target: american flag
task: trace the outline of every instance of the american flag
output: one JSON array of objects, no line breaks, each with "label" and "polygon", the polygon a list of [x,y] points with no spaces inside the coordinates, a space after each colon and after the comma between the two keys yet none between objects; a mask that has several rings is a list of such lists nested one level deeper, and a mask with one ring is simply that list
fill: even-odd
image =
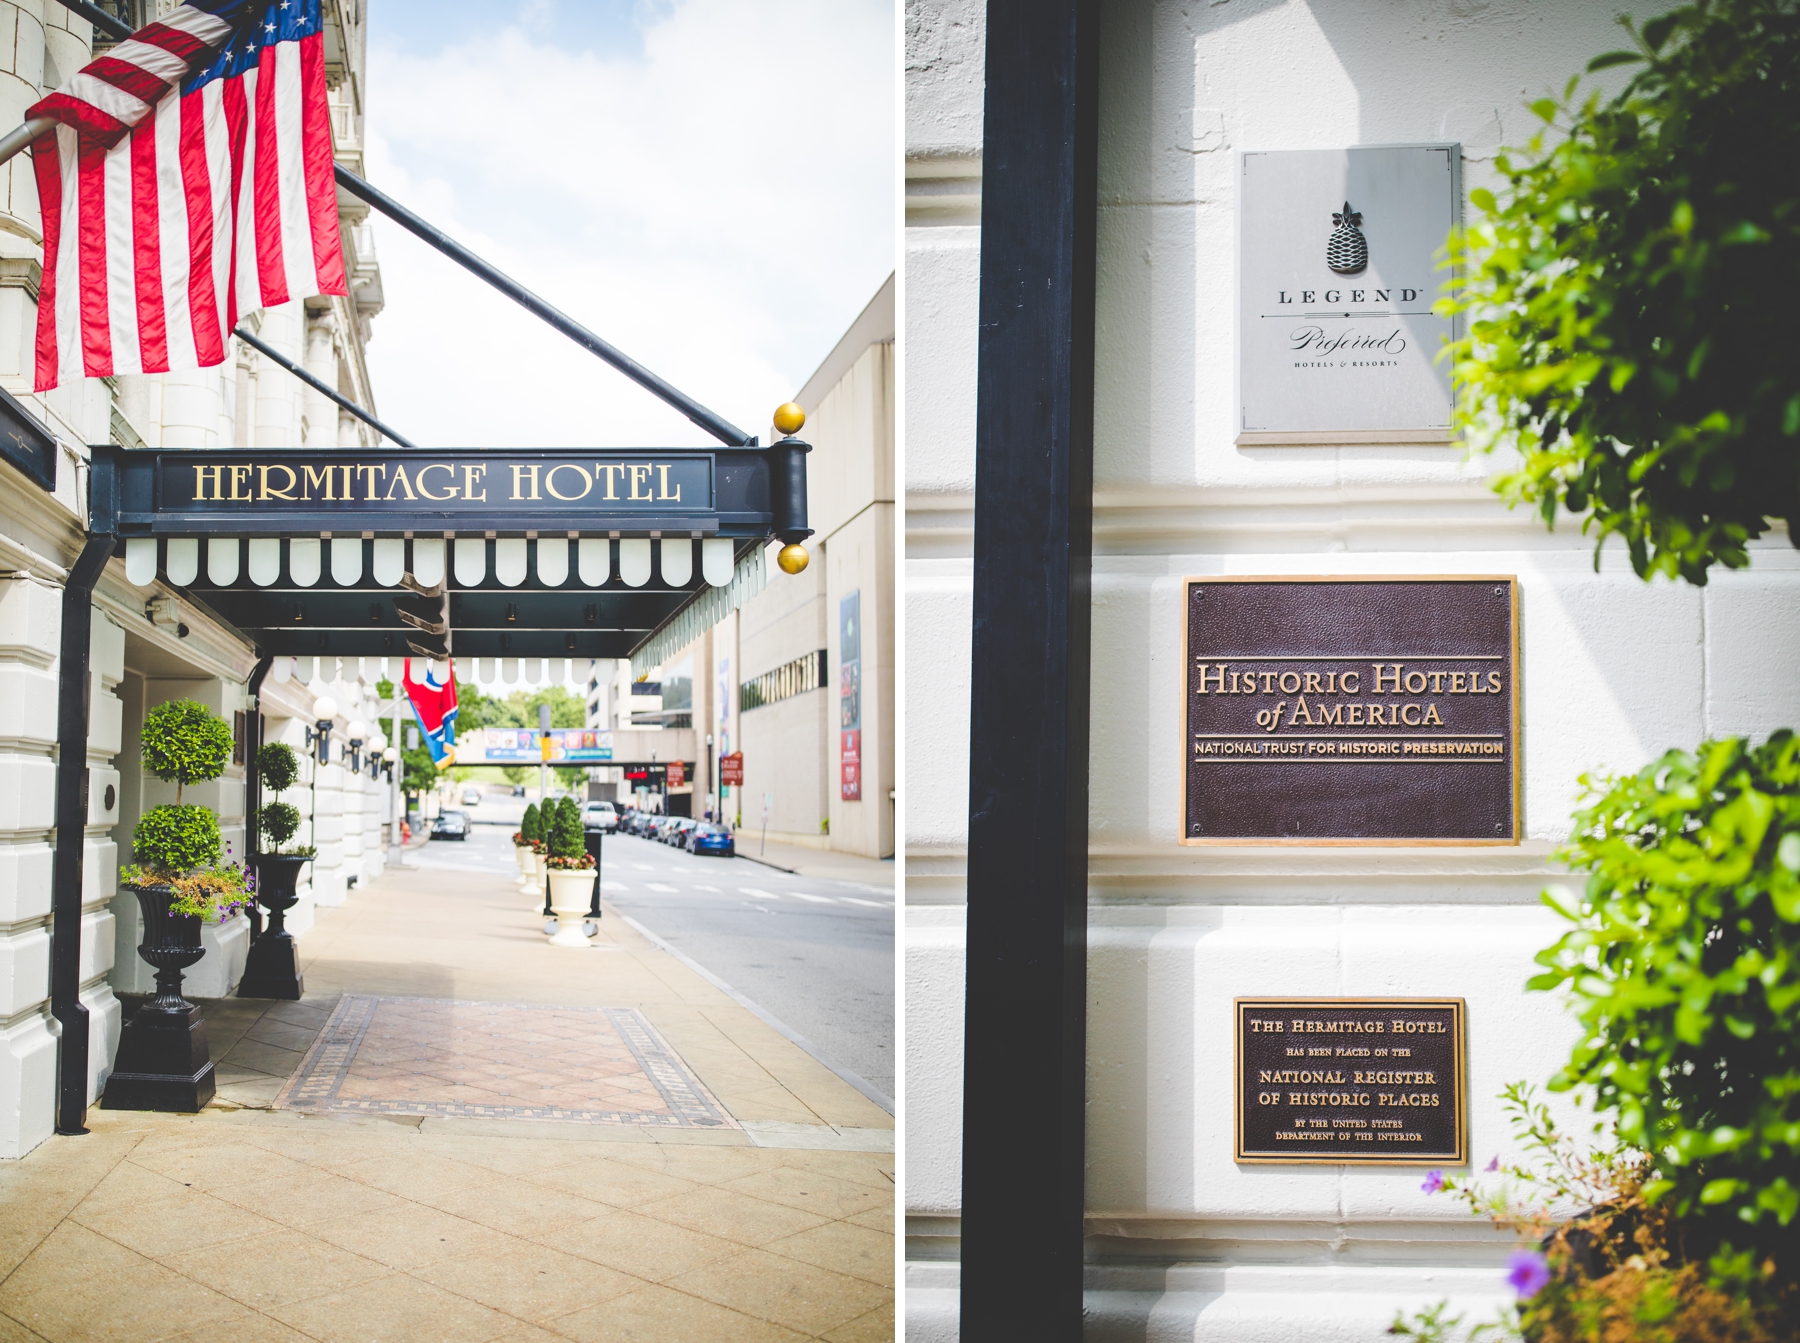
[{"label": "american flag", "polygon": [[46,391],[64,379],[209,367],[224,362],[239,314],[315,295],[346,295],[324,65],[321,0],[189,0],[91,63],[26,113],[62,123],[32,144],[43,222],[44,255],[36,349],[36,389]]}]

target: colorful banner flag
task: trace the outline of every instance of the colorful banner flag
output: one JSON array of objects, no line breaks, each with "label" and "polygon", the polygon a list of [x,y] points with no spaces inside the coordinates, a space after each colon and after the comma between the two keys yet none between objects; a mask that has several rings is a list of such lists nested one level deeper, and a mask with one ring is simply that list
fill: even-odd
[{"label": "colorful banner flag", "polygon": [[422,681],[413,680],[412,658],[404,661],[402,685],[436,767],[441,770],[455,763],[455,724],[458,708],[453,665],[445,663],[445,680],[438,682],[427,662]]}]

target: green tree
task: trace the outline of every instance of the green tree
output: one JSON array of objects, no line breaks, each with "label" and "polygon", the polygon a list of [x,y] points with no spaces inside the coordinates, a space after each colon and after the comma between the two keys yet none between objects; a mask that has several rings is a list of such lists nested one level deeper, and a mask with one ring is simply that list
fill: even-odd
[{"label": "green tree", "polygon": [[177,783],[177,804],[181,804],[184,785],[219,778],[230,760],[234,744],[231,729],[205,706],[193,700],[181,699],[161,703],[146,714],[141,736],[141,754],[144,767],[159,780]]},{"label": "green tree", "polygon": [[[177,804],[154,807],[142,815],[133,832],[134,860],[148,869],[149,880],[165,882],[184,877],[198,869],[215,867],[221,857],[221,837],[216,815],[206,807],[181,803],[181,791],[187,783],[211,781],[224,773],[233,745],[230,729],[206,707],[192,700],[175,700],[155,707],[146,715],[141,735],[141,752],[145,767],[160,780],[177,782]],[[122,874],[128,882],[135,874]]]},{"label": "green tree", "polygon": [[[262,785],[272,795],[277,795],[296,784],[299,776],[299,759],[290,745],[278,742],[266,745],[258,751],[255,762]],[[296,834],[302,821],[302,815],[296,807],[273,797],[256,812],[257,827],[265,840],[273,846],[270,852],[281,853],[285,844]],[[313,849],[291,851],[311,856]]]},{"label": "green tree", "polygon": [[549,847],[553,856],[568,859],[578,858],[585,853],[585,839],[579,807],[571,797],[564,797],[554,804],[554,820],[549,838]]},{"label": "green tree", "polygon": [[1746,565],[1746,544],[1780,518],[1800,532],[1800,395],[1787,328],[1800,303],[1800,155],[1800,13],[1794,0],[1696,0],[1629,32],[1635,48],[1596,57],[1589,70],[1634,63],[1642,67],[1618,97],[1576,99],[1577,79],[1556,99],[1532,104],[1547,126],[1522,155],[1498,158],[1502,190],[1469,193],[1480,219],[1451,240],[1451,259],[1464,273],[1461,297],[1442,306],[1468,314],[1467,335],[1452,348],[1462,432],[1476,448],[1517,448],[1523,462],[1499,481],[1511,499],[1535,504],[1549,523],[1564,508],[1604,540],[1619,534],[1640,577],[1662,573],[1702,585],[1712,564]]}]

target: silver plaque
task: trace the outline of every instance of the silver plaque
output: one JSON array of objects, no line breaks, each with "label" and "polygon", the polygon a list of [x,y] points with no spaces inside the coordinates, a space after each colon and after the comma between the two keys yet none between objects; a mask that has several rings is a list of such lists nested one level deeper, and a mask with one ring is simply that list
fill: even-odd
[{"label": "silver plaque", "polygon": [[1449,275],[1442,267],[1448,232],[1460,216],[1460,146],[1449,143],[1309,151],[1245,152],[1240,157],[1239,249],[1240,329],[1239,342],[1240,444],[1447,442],[1453,396],[1447,362],[1439,357],[1455,325],[1431,312]]}]

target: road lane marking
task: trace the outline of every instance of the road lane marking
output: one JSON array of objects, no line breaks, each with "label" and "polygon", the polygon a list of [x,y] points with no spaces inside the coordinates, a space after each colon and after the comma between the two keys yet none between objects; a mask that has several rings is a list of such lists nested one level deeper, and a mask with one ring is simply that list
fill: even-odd
[{"label": "road lane marking", "polygon": [[740,888],[740,893],[754,897],[778,901],[781,897],[771,892],[758,888]]},{"label": "road lane marking", "polygon": [[892,909],[893,905],[889,903],[867,900],[854,897],[845,896],[839,898],[846,903],[873,908]]},{"label": "road lane marking", "polygon": [[793,898],[815,903],[838,903],[834,898],[815,895],[798,892],[790,892]]},{"label": "road lane marking", "polygon": [[722,893],[719,887],[707,885],[694,885],[692,889],[713,893]]},{"label": "road lane marking", "polygon": [[601,883],[601,888],[608,891],[623,892],[630,889],[626,884],[612,880],[603,880]]},{"label": "road lane marking", "polygon": [[661,893],[679,893],[679,888],[665,884],[653,883],[647,883],[647,889]]}]

